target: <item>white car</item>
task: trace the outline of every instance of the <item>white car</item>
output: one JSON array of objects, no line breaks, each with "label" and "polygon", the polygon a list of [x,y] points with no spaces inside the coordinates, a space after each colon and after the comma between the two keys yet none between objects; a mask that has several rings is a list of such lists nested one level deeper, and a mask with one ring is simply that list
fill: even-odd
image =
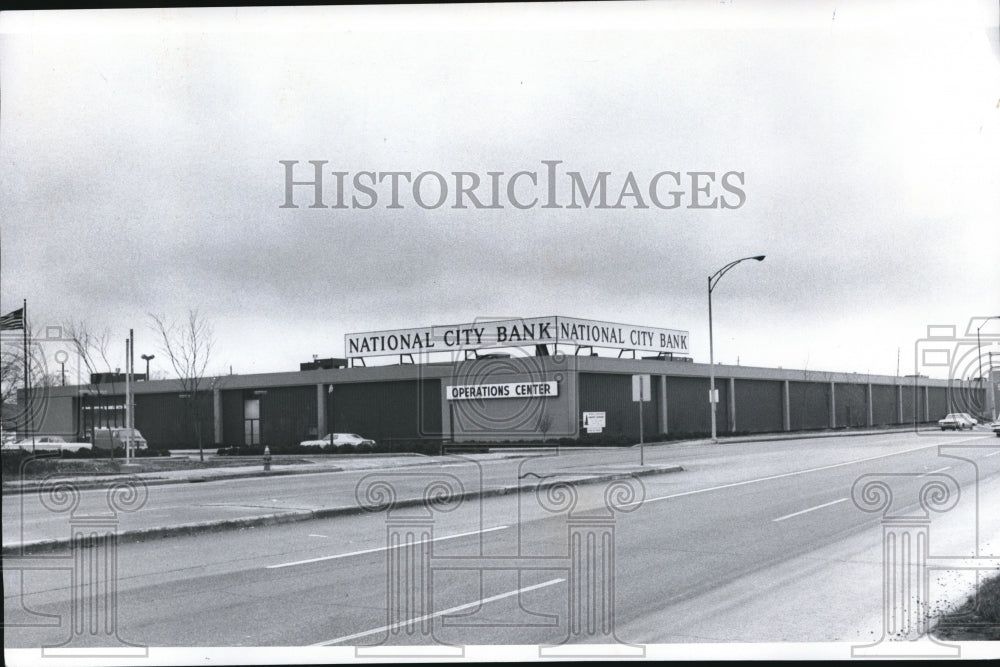
[{"label": "white car", "polygon": [[943,430],[960,430],[967,429],[972,430],[976,422],[962,413],[951,413],[944,418],[938,421],[939,427]]},{"label": "white car", "polygon": [[36,436],[33,438],[27,438],[20,441],[3,444],[3,450],[24,450],[30,452],[66,451],[73,452],[92,449],[92,444],[88,442],[72,442],[66,441],[62,436]]},{"label": "white car", "polygon": [[320,439],[308,440],[300,442],[300,446],[307,447],[319,447],[332,445],[336,446],[353,445],[367,445],[374,446],[376,441],[364,438],[357,434],[345,433],[333,433],[327,435]]},{"label": "white car", "polygon": [[995,433],[997,437],[1000,437],[1000,420],[996,420],[991,423],[991,430]]},{"label": "white car", "polygon": [[963,417],[973,425],[973,426],[978,425],[978,421],[975,417],[968,413],[958,413]]}]

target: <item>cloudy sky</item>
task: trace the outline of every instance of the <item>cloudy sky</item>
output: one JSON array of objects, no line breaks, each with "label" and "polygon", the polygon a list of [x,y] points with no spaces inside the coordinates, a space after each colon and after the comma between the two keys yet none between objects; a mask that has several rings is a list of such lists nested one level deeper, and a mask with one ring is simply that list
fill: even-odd
[{"label": "cloudy sky", "polygon": [[[731,260],[762,253],[768,259],[736,266],[712,293],[717,362],[883,374],[913,373],[915,346],[930,325],[955,325],[960,338],[1000,311],[1000,53],[997,3],[991,0],[935,2],[736,2],[700,2],[271,9],[190,9],[0,14],[0,306],[5,314],[27,299],[33,327],[79,320],[120,340],[134,327],[138,353],[159,351],[148,313],[179,319],[195,307],[214,324],[216,345],[210,371],[244,373],[291,370],[314,356],[343,356],[344,334],[497,318],[557,315],[688,330],[695,361],[708,361],[707,277]],[[285,208],[285,161],[296,161],[294,179],[311,180],[311,161],[324,161],[324,208],[312,208],[312,187],[293,186],[294,208]],[[486,205],[495,177],[500,197],[496,208],[455,208],[455,172],[471,172],[483,181],[474,193]],[[607,203],[571,207],[572,171],[589,187],[606,171]],[[426,174],[417,197],[403,179],[393,208],[388,177],[376,184],[360,172]],[[680,185],[661,179],[656,190],[664,206],[678,190],[679,206],[660,209],[647,196],[655,175],[678,172]],[[556,162],[556,206],[543,208],[549,189],[545,161]],[[999,318],[980,328],[985,344],[1000,336]],[[520,176],[509,199],[507,184],[521,170],[536,174],[537,186]],[[438,207],[435,175],[444,177],[448,198]],[[334,172],[346,173],[340,209]],[[355,177],[376,191],[377,203],[355,186]],[[620,198],[631,173],[639,193]],[[714,173],[692,185],[690,172]]]}]

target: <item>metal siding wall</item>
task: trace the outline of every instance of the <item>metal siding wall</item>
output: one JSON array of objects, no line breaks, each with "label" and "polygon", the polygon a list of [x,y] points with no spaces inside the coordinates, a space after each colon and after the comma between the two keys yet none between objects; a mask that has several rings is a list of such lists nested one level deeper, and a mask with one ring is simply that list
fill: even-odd
[{"label": "metal siding wall", "polygon": [[421,380],[421,390],[419,394],[422,419],[419,425],[419,436],[437,438],[443,434],[442,421],[442,381],[437,379]]},{"label": "metal siding wall", "polygon": [[[581,373],[579,377],[579,412],[602,411],[606,413],[606,425],[602,435],[620,435],[638,438],[640,430],[639,425],[639,403],[632,400],[632,376],[619,374]],[[642,407],[643,430],[644,440],[659,434],[659,382],[651,378],[651,397]],[[585,437],[586,432],[580,434]]]},{"label": "metal siding wall", "polygon": [[867,426],[867,411],[866,388],[864,384],[857,384],[837,383],[835,387],[836,426],[840,427],[849,426]]},{"label": "metal siding wall", "polygon": [[184,430],[187,425],[187,418],[184,401],[175,394],[168,395],[136,395],[136,428],[142,433],[150,448],[161,449],[181,448],[184,441]]},{"label": "metal siding wall", "polygon": [[736,431],[741,432],[774,432],[783,430],[782,381],[744,380],[736,379],[735,384],[736,412]]},{"label": "metal siding wall", "polygon": [[[709,395],[709,378],[666,377],[668,425],[670,434],[674,436],[689,434],[705,434],[711,431]],[[716,387],[719,391],[719,402],[717,406],[717,432],[725,434],[728,430],[728,381],[716,377]],[[735,411],[740,415],[740,408],[738,404]]]},{"label": "metal siding wall", "polygon": [[828,428],[830,423],[829,406],[829,383],[803,382],[793,381],[789,383],[790,422],[792,430],[817,429]]},{"label": "metal siding wall", "polygon": [[223,390],[221,394],[222,402],[223,443],[216,443],[227,446],[243,446],[245,442],[243,390]]},{"label": "metal siding wall", "polygon": [[947,406],[947,387],[930,387],[929,392],[930,419],[935,420],[943,418],[948,413]]},{"label": "metal siding wall", "polygon": [[[198,446],[193,423],[193,411],[189,400],[180,398],[178,394],[137,394],[135,398],[136,410],[135,425],[152,449],[190,449]],[[213,398],[211,392],[199,392],[198,399],[203,447],[210,447],[214,446],[213,425]]]},{"label": "metal siding wall", "polygon": [[333,393],[328,395],[327,413],[332,432],[350,432],[379,441],[390,439],[419,439],[422,434],[439,436],[441,432],[441,395],[440,380],[406,380],[396,381],[335,385]]},{"label": "metal siding wall", "polygon": [[894,424],[898,423],[898,410],[895,385],[872,385],[873,405],[873,425],[878,426]]},{"label": "metal siding wall", "polygon": [[989,414],[988,394],[985,387],[981,388],[971,387],[958,384],[948,388],[951,399],[951,408],[946,412],[965,412],[982,419],[992,419]]},{"label": "metal siding wall", "polygon": [[914,388],[911,382],[910,384],[904,384],[902,390],[903,418],[903,423],[911,423],[914,419]]},{"label": "metal siding wall", "polygon": [[311,437],[310,428],[315,432],[317,416],[316,391],[314,386],[288,387],[267,388],[266,393],[255,397],[260,398],[261,422],[261,444],[276,447],[283,447],[297,444],[303,440]]}]

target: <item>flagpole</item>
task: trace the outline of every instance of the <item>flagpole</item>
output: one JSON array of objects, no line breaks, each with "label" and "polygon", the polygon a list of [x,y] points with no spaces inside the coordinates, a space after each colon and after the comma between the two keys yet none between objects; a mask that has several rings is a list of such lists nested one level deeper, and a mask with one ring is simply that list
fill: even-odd
[{"label": "flagpole", "polygon": [[26,424],[31,433],[32,445],[32,453],[35,454],[35,434],[33,421],[29,407],[31,401],[30,392],[30,370],[29,329],[26,300],[24,298],[22,310],[24,366],[25,380],[25,404],[23,408]]}]

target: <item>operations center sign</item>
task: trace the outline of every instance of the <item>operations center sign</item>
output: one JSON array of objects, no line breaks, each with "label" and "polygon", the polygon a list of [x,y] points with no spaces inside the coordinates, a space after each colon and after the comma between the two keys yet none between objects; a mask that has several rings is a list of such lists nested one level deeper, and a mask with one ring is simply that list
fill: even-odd
[{"label": "operations center sign", "polygon": [[495,321],[351,334],[345,335],[345,355],[354,358],[359,357],[439,352],[552,344],[570,344],[582,347],[597,347],[688,355],[689,351],[689,335],[687,331],[552,316],[548,317]]},{"label": "operations center sign", "polygon": [[542,382],[446,386],[446,396],[448,400],[492,399],[507,398],[523,398],[554,397],[558,395],[558,384],[554,381]]}]

